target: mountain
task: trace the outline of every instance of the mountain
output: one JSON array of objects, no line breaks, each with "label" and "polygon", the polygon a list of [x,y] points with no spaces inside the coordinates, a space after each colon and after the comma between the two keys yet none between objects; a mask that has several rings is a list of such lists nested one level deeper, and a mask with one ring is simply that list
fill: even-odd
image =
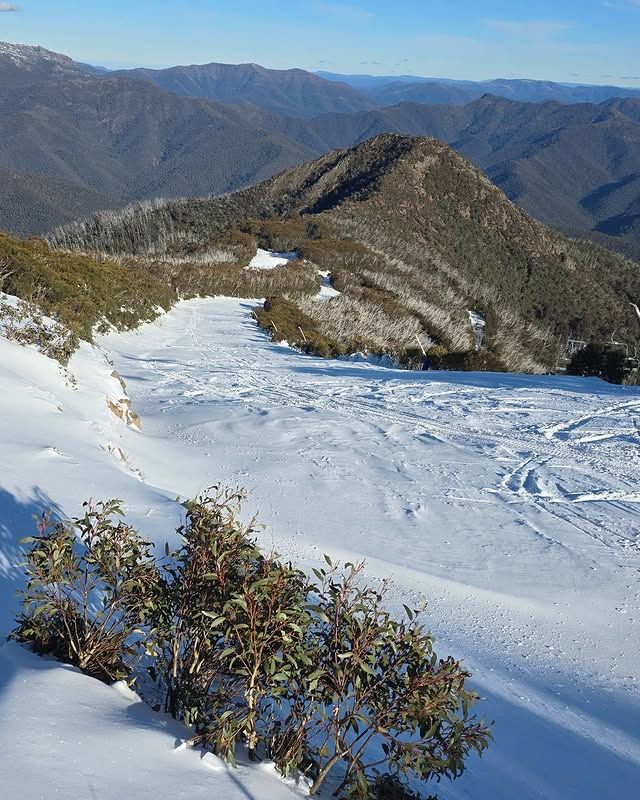
[{"label": "mountain", "polygon": [[[0,131],[4,145],[0,154],[0,169],[39,176],[39,189],[34,192],[36,176],[26,181],[32,187],[26,195],[17,181],[5,181],[0,227],[22,233],[41,233],[45,224],[64,224],[82,208],[91,214],[104,194],[104,207],[158,195],[198,195],[234,191],[335,148],[348,147],[383,132],[439,137],[480,166],[510,197],[536,218],[577,235],[594,235],[633,254],[640,239],[638,197],[640,190],[640,98],[612,98],[600,103],[520,102],[487,94],[462,106],[470,82],[414,80],[409,76],[393,83],[399,91],[420,85],[423,98],[440,101],[436,104],[406,103],[372,109],[372,92],[384,91],[383,79],[370,78],[368,96],[346,85],[298,70],[269,70],[253,65],[209,65],[157,71],[136,70],[114,74],[87,74],[91,68],[41,48],[6,44],[0,46]],[[608,87],[568,87],[540,82],[493,81],[501,91],[553,92],[557,88],[606,92]],[[42,188],[43,176],[67,182],[54,198]],[[233,106],[177,94],[207,94],[243,102]],[[73,199],[75,191],[94,193],[83,203]],[[336,107],[340,110],[309,118],[317,109]],[[150,81],[165,83],[172,91],[166,91]],[[490,84],[472,84],[474,92]]]},{"label": "mountain", "polygon": [[118,71],[109,75],[149,81],[162,88],[179,95],[206,99],[223,103],[249,103],[272,112],[289,116],[312,117],[322,113],[355,111],[373,107],[372,101],[361,94],[344,82],[329,81],[312,73],[299,69],[280,70],[268,69],[256,64],[245,64],[235,65],[212,63],[204,65],[178,66],[162,70],[140,69]]},{"label": "mountain", "polygon": [[45,81],[27,86],[0,89],[0,136],[4,144],[0,154],[0,167],[61,179],[119,200],[163,195],[202,194],[225,192],[267,177],[312,155],[307,149],[276,133],[270,133],[253,125],[241,110],[174,95],[145,82],[126,79],[85,77],[59,81]]},{"label": "mountain", "polygon": [[70,57],[47,50],[43,47],[10,43],[6,42],[0,42],[0,75],[2,79],[2,87],[7,88],[11,86],[23,86],[45,80],[58,80],[96,74],[97,68],[73,61]]},{"label": "mountain", "polygon": [[392,107],[348,114],[330,114],[311,120],[269,120],[262,123],[316,152],[350,146],[380,133],[391,132],[409,135],[426,135],[442,139],[486,171],[491,179],[530,214],[548,224],[579,234],[594,232],[640,241],[636,203],[639,191],[640,137],[640,99],[614,100],[601,104],[522,103],[486,95],[478,100],[464,106],[405,103]]},{"label": "mountain", "polygon": [[[173,281],[189,280],[190,291],[216,292],[216,279],[207,266],[207,247],[216,252],[251,235],[255,246],[292,250],[323,269],[330,269],[342,297],[331,305],[331,316],[303,296],[297,300],[308,335],[323,337],[324,347],[370,349],[366,342],[382,328],[389,331],[386,347],[404,352],[419,331],[448,354],[473,350],[473,333],[468,311],[481,315],[486,325],[486,349],[494,367],[534,371],[554,366],[560,339],[573,338],[608,340],[614,329],[623,340],[637,338],[637,320],[628,304],[640,298],[640,267],[606,251],[565,238],[528,217],[475,167],[447,145],[434,139],[383,134],[349,149],[335,150],[321,158],[293,168],[257,186],[225,198],[190,200],[134,208],[71,226],[50,238],[51,245],[159,258],[197,252],[200,266],[194,274],[185,267],[171,273]],[[296,312],[286,304],[281,312],[290,319]],[[286,321],[267,319],[280,327]]]}]

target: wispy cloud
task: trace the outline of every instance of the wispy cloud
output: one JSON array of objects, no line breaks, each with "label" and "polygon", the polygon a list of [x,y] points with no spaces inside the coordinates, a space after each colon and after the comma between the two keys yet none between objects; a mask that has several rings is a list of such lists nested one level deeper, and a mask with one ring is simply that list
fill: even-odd
[{"label": "wispy cloud", "polygon": [[0,2],[0,12],[17,12],[22,11],[22,8],[16,4],[4,2]]},{"label": "wispy cloud", "polygon": [[484,22],[491,29],[507,35],[517,37],[544,38],[556,35],[562,33],[575,27],[574,23],[566,21],[554,20],[512,20],[490,19]]},{"label": "wispy cloud", "polygon": [[323,0],[315,3],[316,7],[322,12],[336,16],[347,18],[364,20],[373,18],[374,14],[369,10],[357,5],[329,2]]}]

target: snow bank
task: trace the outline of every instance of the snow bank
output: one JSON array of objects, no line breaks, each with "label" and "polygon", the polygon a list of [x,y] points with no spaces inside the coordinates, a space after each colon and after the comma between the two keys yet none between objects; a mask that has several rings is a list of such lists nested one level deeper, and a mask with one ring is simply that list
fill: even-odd
[{"label": "snow bank", "polygon": [[235,771],[213,755],[189,748],[176,749],[188,735],[187,731],[168,716],[155,713],[122,683],[111,687],[83,675],[73,668],[42,659],[11,643],[0,648],[0,717],[3,721],[0,751],[0,771],[3,783],[3,796],[10,800],[40,800],[44,798],[124,800],[137,797],[158,800],[244,800],[248,798],[268,798],[272,800],[292,800],[301,796],[278,779],[270,765],[250,765],[241,759]]},{"label": "snow bank", "polygon": [[341,295],[342,294],[331,285],[331,273],[328,271],[319,271],[322,281],[320,289],[318,293],[314,298],[316,300],[322,302],[327,302]]}]

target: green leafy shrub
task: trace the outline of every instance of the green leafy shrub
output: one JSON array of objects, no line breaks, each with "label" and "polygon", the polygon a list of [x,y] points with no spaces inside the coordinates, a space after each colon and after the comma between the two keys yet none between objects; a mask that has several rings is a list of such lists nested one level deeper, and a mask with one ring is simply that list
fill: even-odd
[{"label": "green leafy shrub", "polygon": [[140,539],[136,531],[117,518],[122,515],[118,502],[112,501],[95,505],[86,504],[85,516],[68,523],[53,523],[45,514],[38,523],[38,535],[24,540],[29,545],[25,565],[27,585],[22,594],[22,609],[13,638],[23,642],[30,642],[38,653],[51,653],[91,675],[105,681],[123,678],[129,674],[132,661],[140,652],[140,644],[135,632],[148,620],[158,585],[158,572],[151,558],[150,545]]},{"label": "green leafy shrub", "polygon": [[245,740],[253,756],[258,743],[258,727],[267,705],[281,694],[299,659],[304,659],[304,633],[309,621],[305,606],[307,588],[303,574],[271,557],[262,556],[253,537],[253,522],[246,527],[238,521],[237,514],[244,493],[224,491],[188,503],[185,524],[178,530],[184,542],[176,551],[168,552],[161,568],[163,578],[162,601],[156,606],[154,621],[160,654],[152,672],[165,696],[165,708],[175,717],[195,727],[197,740],[232,761],[237,740]]},{"label": "green leafy shrub", "polygon": [[[399,623],[384,607],[385,590],[359,586],[363,565],[346,565],[346,574],[333,566],[327,557],[331,569],[315,571],[320,582],[309,607],[315,621],[311,629],[312,672],[298,675],[291,687],[291,710],[278,734],[282,741],[289,743],[302,728],[306,731],[306,756],[314,765],[311,795],[319,791],[331,773],[341,768],[342,780],[338,791],[355,798],[376,797],[373,788],[382,766],[400,776],[426,780],[443,777],[455,778],[462,774],[466,757],[472,749],[480,753],[486,748],[490,735],[485,725],[470,714],[478,696],[464,687],[468,674],[453,658],[439,659],[433,651],[433,637],[423,628],[419,613],[406,609],[407,619]],[[292,769],[291,758],[300,758],[300,750],[288,748],[275,753],[275,762],[285,771]]]},{"label": "green leafy shrub", "polygon": [[[328,569],[314,570],[317,583],[273,555],[262,555],[255,540],[255,519],[245,525],[238,520],[244,492],[215,490],[187,504],[178,547],[152,558],[149,547],[124,521],[113,521],[120,511],[116,501],[88,508],[84,517],[66,525],[43,518],[26,556],[27,584],[15,639],[30,642],[39,653],[49,652],[106,681],[128,676],[136,663],[143,693],[175,717],[193,728],[192,743],[205,746],[234,764],[237,743],[245,743],[252,759],[263,748],[284,775],[306,773],[312,781],[311,795],[319,793],[329,777],[340,782],[337,794],[346,798],[415,800],[410,783],[461,776],[469,753],[485,751],[491,731],[471,713],[478,696],[465,686],[469,675],[454,658],[438,658],[418,613],[406,607],[406,619],[398,622],[385,607],[385,588],[361,586],[363,565],[334,566],[327,556]],[[146,675],[136,657],[145,654]]]}]

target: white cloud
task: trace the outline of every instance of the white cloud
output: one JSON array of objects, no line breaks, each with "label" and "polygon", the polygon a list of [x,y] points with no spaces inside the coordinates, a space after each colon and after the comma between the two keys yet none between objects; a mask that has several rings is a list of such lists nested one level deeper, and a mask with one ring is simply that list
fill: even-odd
[{"label": "white cloud", "polygon": [[12,3],[0,2],[0,12],[18,12],[22,10],[19,6]]}]

